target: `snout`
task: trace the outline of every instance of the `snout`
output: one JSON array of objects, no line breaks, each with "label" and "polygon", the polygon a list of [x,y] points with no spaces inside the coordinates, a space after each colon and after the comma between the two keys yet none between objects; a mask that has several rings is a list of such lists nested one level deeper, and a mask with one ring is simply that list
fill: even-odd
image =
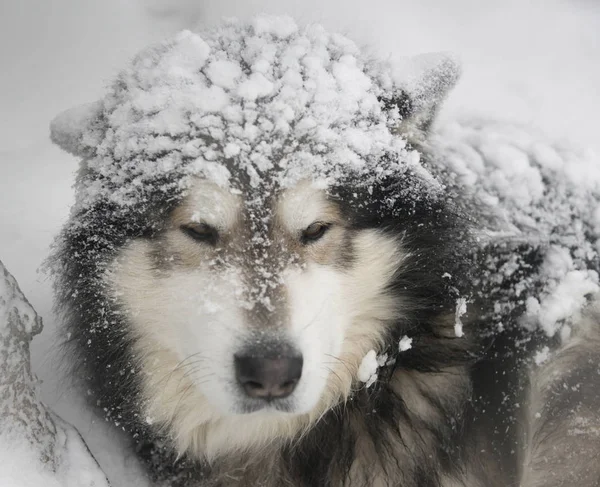
[{"label": "snout", "polygon": [[291,395],[295,389],[302,375],[303,357],[299,353],[289,352],[284,355],[279,355],[248,351],[244,353],[234,355],[234,362],[237,381],[244,394],[250,398],[268,401],[285,398]]}]

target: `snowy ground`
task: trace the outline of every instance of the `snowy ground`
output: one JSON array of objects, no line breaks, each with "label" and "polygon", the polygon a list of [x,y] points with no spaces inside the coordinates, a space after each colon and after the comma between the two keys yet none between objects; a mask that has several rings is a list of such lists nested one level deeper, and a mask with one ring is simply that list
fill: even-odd
[{"label": "snowy ground", "polygon": [[43,382],[43,399],[64,418],[75,423],[116,487],[140,485],[134,460],[119,452],[113,435],[101,424],[95,423],[59,373],[60,358],[53,353],[58,331],[51,312],[50,282],[37,271],[72,201],[71,185],[77,161],[49,143],[47,126],[51,118],[63,109],[96,99],[114,74],[140,47],[197,22],[213,26],[223,16],[248,17],[256,12],[287,13],[305,22],[318,21],[333,30],[339,30],[383,55],[394,59],[427,51],[455,51],[463,61],[464,77],[442,112],[442,121],[473,116],[521,122],[548,134],[554,140],[568,140],[582,148],[600,152],[597,117],[600,106],[600,42],[600,6],[591,0],[523,2],[519,0],[480,3],[473,0],[423,0],[419,2],[382,0],[341,2],[261,0],[251,2],[174,0],[92,0],[85,2],[74,0],[4,2],[0,9],[0,58],[5,66],[0,81],[2,109],[0,140],[0,256],[39,313],[44,317],[46,329],[33,345],[34,369]]}]

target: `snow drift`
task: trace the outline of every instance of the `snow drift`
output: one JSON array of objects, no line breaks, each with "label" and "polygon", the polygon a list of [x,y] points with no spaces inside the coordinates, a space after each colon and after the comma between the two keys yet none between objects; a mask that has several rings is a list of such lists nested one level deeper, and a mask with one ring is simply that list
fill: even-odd
[{"label": "snow drift", "polygon": [[42,331],[42,321],[20,290],[15,280],[0,261],[0,459],[0,485],[14,487],[62,486],[73,487],[99,487],[108,486],[107,481],[76,430],[56,416],[37,398],[37,380],[30,370],[29,344],[34,336]]}]

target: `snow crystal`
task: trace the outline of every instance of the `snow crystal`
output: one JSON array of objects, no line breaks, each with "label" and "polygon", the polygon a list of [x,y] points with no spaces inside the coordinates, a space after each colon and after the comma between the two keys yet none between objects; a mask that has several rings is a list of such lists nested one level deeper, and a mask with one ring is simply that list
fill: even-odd
[{"label": "snow crystal", "polygon": [[377,379],[377,373],[379,366],[377,355],[375,350],[370,350],[363,358],[359,367],[357,376],[359,381],[364,382],[367,388],[371,386]]},{"label": "snow crystal", "polygon": [[409,170],[423,179],[432,191],[441,186],[420,163],[418,153],[406,147],[406,141],[395,132],[401,120],[397,109],[385,107],[381,100],[390,99],[401,90],[389,65],[372,59],[361,52],[353,42],[338,34],[330,34],[317,24],[299,28],[290,17],[258,16],[247,25],[233,19],[220,28],[199,33],[184,31],[171,40],[142,51],[121,74],[103,99],[85,109],[68,112],[57,118],[51,126],[52,140],[73,153],[86,157],[85,171],[77,187],[77,207],[85,207],[102,200],[126,206],[140,200],[152,188],[183,191],[190,176],[199,175],[235,190],[237,184],[231,174],[247,173],[251,187],[256,188],[266,176],[277,186],[284,187],[304,178],[333,182],[352,173],[365,176],[357,179],[370,186],[373,180]]},{"label": "snow crystal", "polygon": [[400,339],[399,344],[399,352],[403,352],[412,348],[412,339],[405,335]]}]

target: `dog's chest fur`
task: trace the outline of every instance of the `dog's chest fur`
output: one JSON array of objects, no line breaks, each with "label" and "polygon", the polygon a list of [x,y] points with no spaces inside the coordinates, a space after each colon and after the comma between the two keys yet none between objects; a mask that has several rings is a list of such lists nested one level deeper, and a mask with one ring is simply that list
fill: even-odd
[{"label": "dog's chest fur", "polygon": [[210,464],[195,464],[184,459],[175,463],[173,468],[163,469],[168,464],[157,449],[147,449],[142,455],[149,464],[159,484],[171,487],[281,487],[337,486],[362,487],[461,485],[465,478],[465,452],[458,446],[463,444],[465,414],[471,389],[467,367],[453,367],[437,372],[422,373],[406,370],[397,370],[387,381],[374,386],[372,390],[360,389],[347,402],[331,410],[309,431],[289,444],[274,444],[258,451],[231,453],[216,459]]}]

